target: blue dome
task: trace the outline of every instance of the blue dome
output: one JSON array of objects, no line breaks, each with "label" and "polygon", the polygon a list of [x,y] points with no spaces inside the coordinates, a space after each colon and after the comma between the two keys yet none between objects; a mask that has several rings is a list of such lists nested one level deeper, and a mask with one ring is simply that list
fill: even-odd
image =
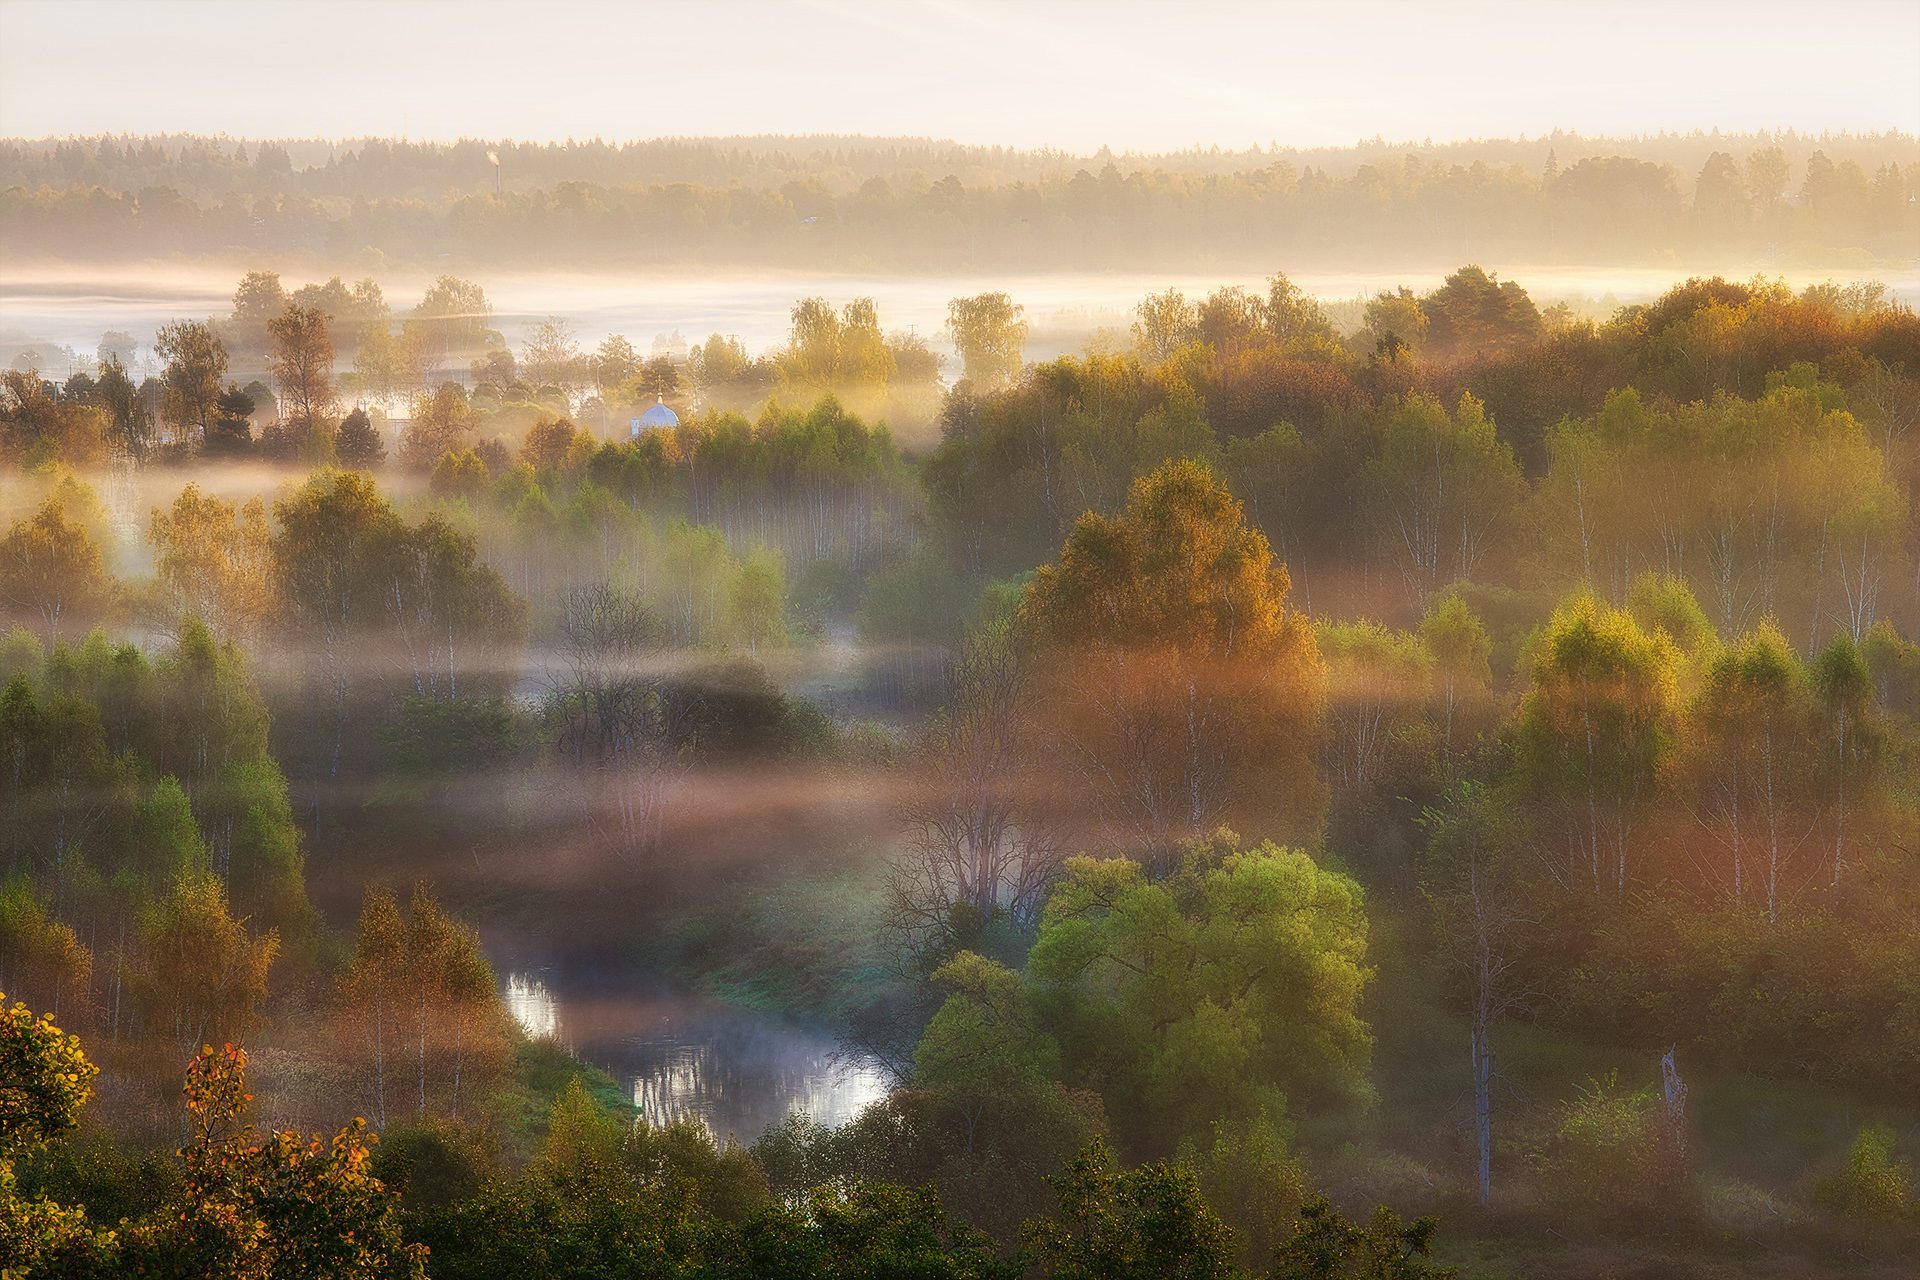
[{"label": "blue dome", "polygon": [[663,398],[657,397],[657,404],[643,413],[639,420],[642,428],[673,427],[679,425],[679,419],[672,409],[664,405]]}]

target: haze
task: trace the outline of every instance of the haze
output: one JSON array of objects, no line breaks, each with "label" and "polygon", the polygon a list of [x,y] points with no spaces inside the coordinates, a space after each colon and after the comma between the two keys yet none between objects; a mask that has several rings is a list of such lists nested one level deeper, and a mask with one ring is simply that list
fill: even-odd
[{"label": "haze", "polygon": [[617,1277],[1214,1280],[1908,1277],[1920,1234],[1920,5],[1740,4],[68,4],[0,1],[0,1270],[11,1276]]},{"label": "haze", "polygon": [[0,7],[0,39],[11,52],[0,90],[0,133],[23,137],[111,132],[228,134],[235,137],[478,136],[540,140],[780,133],[913,134],[1009,146],[1155,151],[1194,146],[1298,145],[1538,134],[1557,128],[1620,135],[1703,128],[1913,131],[1920,123],[1920,6],[1908,3],[1156,5],[927,2],[893,4],[57,3],[10,0]]}]

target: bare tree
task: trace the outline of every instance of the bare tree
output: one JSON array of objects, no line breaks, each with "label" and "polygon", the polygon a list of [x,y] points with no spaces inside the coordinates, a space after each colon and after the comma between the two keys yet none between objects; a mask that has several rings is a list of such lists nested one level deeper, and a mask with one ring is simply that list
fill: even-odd
[{"label": "bare tree", "polygon": [[549,316],[546,320],[532,327],[522,353],[520,369],[535,387],[555,385],[571,396],[585,380],[587,365],[579,350],[570,321],[560,316]]},{"label": "bare tree", "polygon": [[1031,704],[1028,669],[1009,617],[981,629],[966,639],[949,667],[949,706],[926,737],[920,778],[905,808],[910,836],[903,854],[895,861],[889,889],[894,930],[910,956],[937,953],[1001,913],[1022,925],[1031,924],[1065,856],[1062,834],[1047,821],[1048,807],[1035,779],[1044,776],[1033,757],[1038,742],[1028,721]]},{"label": "bare tree", "polygon": [[658,842],[668,790],[687,764],[675,748],[680,709],[663,688],[658,660],[664,628],[644,602],[604,583],[574,589],[565,596],[559,666],[549,672],[549,705],[562,755],[575,767],[596,772],[604,785],[591,791],[585,819],[590,833],[599,823],[595,791],[608,792],[618,817],[618,847],[628,855],[648,850]]}]

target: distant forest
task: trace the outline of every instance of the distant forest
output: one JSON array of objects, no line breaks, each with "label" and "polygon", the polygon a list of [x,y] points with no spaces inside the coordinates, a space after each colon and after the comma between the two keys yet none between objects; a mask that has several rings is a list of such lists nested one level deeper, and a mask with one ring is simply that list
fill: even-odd
[{"label": "distant forest", "polygon": [[1610,139],[1559,133],[1535,139],[1393,144],[1378,139],[1348,148],[1077,155],[910,139],[773,137],[565,143],[245,140],[183,136],[0,140],[0,241],[13,261],[287,254],[369,266],[401,263],[768,266],[853,271],[992,271],[1265,267],[1282,254],[1296,270],[1364,258],[1382,267],[1509,259],[1537,263],[1874,268],[1920,256],[1920,141],[1906,134],[1715,133]]}]

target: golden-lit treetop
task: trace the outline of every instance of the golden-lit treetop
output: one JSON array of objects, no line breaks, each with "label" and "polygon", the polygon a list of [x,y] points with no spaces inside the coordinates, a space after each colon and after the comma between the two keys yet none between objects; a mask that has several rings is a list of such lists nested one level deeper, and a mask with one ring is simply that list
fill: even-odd
[{"label": "golden-lit treetop", "polygon": [[1029,592],[1025,610],[1043,639],[1067,646],[1096,640],[1126,646],[1170,646],[1197,657],[1269,659],[1298,640],[1284,605],[1290,584],[1286,568],[1274,560],[1266,536],[1244,522],[1242,506],[1202,460],[1170,461],[1134,483],[1126,510],[1120,516],[1082,515],[1056,564],[1040,568]]}]

